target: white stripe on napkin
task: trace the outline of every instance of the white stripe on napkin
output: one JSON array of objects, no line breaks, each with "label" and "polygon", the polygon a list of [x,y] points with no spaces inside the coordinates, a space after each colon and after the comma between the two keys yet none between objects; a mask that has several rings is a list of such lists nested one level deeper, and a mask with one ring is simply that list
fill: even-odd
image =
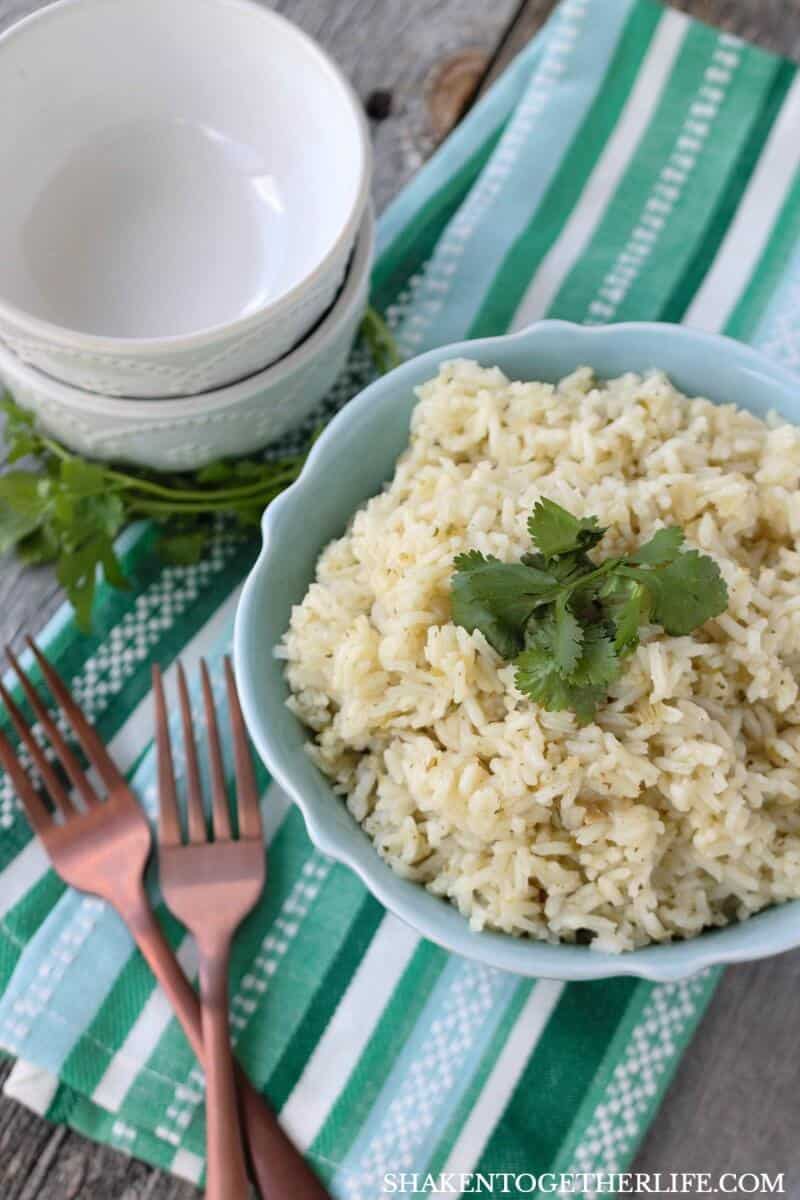
[{"label": "white stripe on napkin", "polygon": [[688,17],[669,9],[662,16],[640,68],[635,82],[610,138],[562,232],[541,263],[514,316],[512,330],[520,329],[544,316],[566,277],[592,238],[658,105],[690,23]]},{"label": "white stripe on napkin", "polygon": [[800,162],[800,78],[796,78],[790,87],[731,224],[711,266],[687,311],[684,322],[697,329],[713,332],[723,328],[755,269],[774,227]]},{"label": "white stripe on napkin", "polygon": [[48,1071],[20,1058],[14,1065],[4,1084],[3,1093],[41,1116],[46,1114],[56,1094],[59,1082],[57,1078]]},{"label": "white stripe on napkin", "polygon": [[2,886],[0,890],[0,920],[27,894],[30,889],[46,872],[51,862],[46,854],[40,841],[34,837],[20,853],[15,856],[1,874]]},{"label": "white stripe on napkin", "polygon": [[385,914],[341,1001],[281,1111],[281,1122],[295,1143],[304,1151],[311,1145],[356,1065],[420,940],[410,928],[390,914]]},{"label": "white stripe on napkin", "polygon": [[[91,1098],[94,1103],[112,1113],[119,1111],[129,1090],[157,1045],[163,1033],[173,1016],[173,1011],[164,992],[158,987],[153,990],[122,1044],[112,1057],[105,1072],[95,1088]],[[192,979],[197,975],[197,953],[195,941],[186,934],[175,954],[185,973]]]},{"label": "white stripe on napkin", "polygon": [[[564,989],[564,983],[551,980],[541,980],[536,983],[514,1025],[442,1169],[442,1174],[471,1172],[478,1161],[510,1098],[537,1044]],[[444,1195],[432,1192],[432,1199]]]},{"label": "white stripe on napkin", "polygon": [[170,1165],[170,1172],[183,1178],[194,1184],[198,1184],[201,1177],[205,1164],[204,1160],[199,1156],[181,1147],[176,1153]]}]

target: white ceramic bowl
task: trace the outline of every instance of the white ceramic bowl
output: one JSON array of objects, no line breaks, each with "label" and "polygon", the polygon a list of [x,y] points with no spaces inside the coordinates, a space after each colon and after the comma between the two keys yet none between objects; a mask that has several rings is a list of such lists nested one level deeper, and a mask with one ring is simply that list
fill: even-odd
[{"label": "white ceramic bowl", "polygon": [[374,222],[370,208],[365,215],[343,289],[332,308],[310,336],[281,361],[243,381],[199,396],[161,401],[112,399],[64,385],[19,360],[12,352],[0,345],[0,377],[19,404],[35,412],[40,426],[78,452],[94,458],[122,461],[157,469],[174,470],[193,469],[219,458],[244,454],[261,447],[301,423],[328,392],[344,366],[367,303],[374,239]]},{"label": "white ceramic bowl", "polygon": [[0,39],[0,334],[20,358],[59,379],[108,395],[155,397],[196,394],[254,373],[296,345],[328,308],[340,288],[369,195],[370,149],[363,112],[347,80],[316,44],[284,18],[248,0],[62,0],[11,27]]}]

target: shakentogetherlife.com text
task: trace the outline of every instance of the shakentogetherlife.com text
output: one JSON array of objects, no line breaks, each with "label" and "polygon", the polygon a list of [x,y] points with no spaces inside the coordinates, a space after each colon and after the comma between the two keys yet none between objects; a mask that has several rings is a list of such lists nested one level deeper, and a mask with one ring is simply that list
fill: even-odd
[{"label": "shakentogetherlife.com text", "polygon": [[525,1172],[459,1173],[386,1172],[383,1182],[383,1194],[427,1194],[436,1197],[450,1195],[531,1195],[535,1193],[560,1196],[647,1195],[784,1195],[786,1190],[784,1173],[750,1172],[712,1174],[700,1172],[653,1172],[543,1173],[539,1175]]}]

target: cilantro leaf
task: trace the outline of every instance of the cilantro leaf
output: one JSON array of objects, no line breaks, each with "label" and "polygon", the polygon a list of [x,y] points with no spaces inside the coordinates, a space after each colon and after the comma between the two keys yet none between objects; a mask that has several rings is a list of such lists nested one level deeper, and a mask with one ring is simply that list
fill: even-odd
[{"label": "cilantro leaf", "polygon": [[10,505],[7,501],[0,499],[0,556],[6,553],[38,529],[41,519],[40,514],[36,510],[25,512],[17,509]]},{"label": "cilantro leaf", "polygon": [[566,600],[562,596],[554,609],[554,629],[552,639],[552,646],[555,663],[560,672],[566,676],[571,675],[581,658],[584,639],[584,628],[566,605]]},{"label": "cilantro leaf", "polygon": [[674,561],[661,569],[629,568],[651,594],[653,617],[669,635],[680,636],[689,634],[707,621],[723,612],[728,604],[728,589],[714,560],[695,549],[678,554]]},{"label": "cilantro leaf", "polygon": [[5,414],[4,439],[7,445],[7,461],[11,463],[30,454],[35,454],[40,450],[41,440],[36,432],[33,414],[17,405],[7,393],[0,400],[0,410]]},{"label": "cilantro leaf", "polygon": [[88,632],[91,626],[91,609],[95,591],[97,571],[107,547],[103,544],[104,539],[95,536],[76,548],[63,549],[58,560],[56,570],[57,579],[67,592],[74,608],[76,621],[81,631]]},{"label": "cilantro leaf", "polygon": [[542,555],[549,559],[567,553],[579,550],[587,550],[598,543],[606,531],[600,527],[596,517],[577,518],[555,502],[542,497],[537,503],[528,521],[528,532]]},{"label": "cilantro leaf", "polygon": [[542,553],[526,554],[521,557],[521,562],[525,564],[548,572],[560,583],[574,582],[582,575],[592,572],[596,566],[584,551],[580,550],[548,559]]},{"label": "cilantro leaf", "polygon": [[157,543],[157,551],[164,562],[181,565],[190,565],[200,561],[203,551],[207,544],[211,532],[209,528],[200,527],[196,529],[184,530],[169,534],[164,534]]},{"label": "cilantro leaf", "polygon": [[628,557],[628,561],[633,564],[666,565],[674,561],[680,551],[684,541],[683,531],[677,526],[658,529],[649,541],[641,545],[635,553]]},{"label": "cilantro leaf", "polygon": [[615,647],[618,654],[631,653],[639,644],[639,627],[649,619],[649,597],[643,586],[634,580],[624,580],[625,587],[623,595],[617,598],[616,606],[613,610],[615,627]]},{"label": "cilantro leaf", "polygon": [[536,606],[555,594],[558,582],[548,573],[519,563],[505,564],[494,558],[474,551],[456,557],[456,572],[451,583],[451,602],[454,622],[471,632],[477,628],[500,655],[511,659],[523,646],[525,624]]},{"label": "cilantro leaf", "polygon": [[570,707],[571,691],[568,680],[559,667],[555,652],[555,622],[550,618],[527,632],[524,649],[514,660],[516,669],[515,682],[518,689],[551,711],[561,711]]},{"label": "cilantro leaf", "polygon": [[573,710],[581,724],[591,720],[604,694],[604,688],[594,685],[576,683],[560,671],[554,655],[555,624],[551,619],[532,630],[526,640],[526,647],[515,660],[515,684],[520,691],[549,711]]},{"label": "cilantro leaf", "polygon": [[11,470],[0,476],[0,498],[8,508],[20,516],[35,518],[42,518],[47,508],[50,496],[49,482],[29,472],[18,470]]},{"label": "cilantro leaf", "polygon": [[131,585],[123,570],[122,565],[116,553],[112,539],[100,539],[100,561],[103,571],[104,579],[113,587],[120,590],[129,590]]},{"label": "cilantro leaf", "polygon": [[38,565],[55,561],[58,557],[60,550],[60,541],[49,524],[43,524],[20,541],[17,545],[16,550],[22,561],[34,565]]},{"label": "cilantro leaf", "polygon": [[585,725],[594,720],[597,710],[605,697],[606,693],[605,687],[596,685],[585,685],[583,686],[573,686],[572,693],[571,707],[577,718],[580,725]]},{"label": "cilantro leaf", "polygon": [[593,625],[585,633],[580,657],[573,670],[571,678],[576,683],[582,685],[594,685],[606,687],[618,678],[621,669],[613,638],[602,626]]}]

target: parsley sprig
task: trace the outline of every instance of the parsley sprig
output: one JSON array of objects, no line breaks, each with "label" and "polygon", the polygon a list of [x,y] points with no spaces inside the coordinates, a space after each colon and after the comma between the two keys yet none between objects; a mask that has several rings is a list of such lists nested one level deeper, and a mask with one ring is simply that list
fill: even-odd
[{"label": "parsley sprig", "polygon": [[[7,395],[0,400],[0,411],[4,412],[8,463],[28,462],[0,475],[0,555],[12,549],[30,563],[55,562],[57,578],[75,608],[78,627],[89,632],[98,570],[113,587],[128,587],[114,544],[116,536],[132,521],[149,518],[159,527],[158,551],[167,562],[187,564],[200,560],[219,518],[227,519],[244,532],[258,525],[264,508],[300,474],[306,454],[276,459],[251,458],[216,462],[194,472],[166,473],[105,464],[79,456],[39,429],[32,414],[20,407]],[[363,319],[361,335],[380,374],[398,364],[399,353],[387,325],[375,310],[370,308]]]},{"label": "parsley sprig", "polygon": [[620,676],[624,660],[638,647],[640,626],[655,622],[671,635],[686,635],[727,608],[727,587],[714,560],[694,550],[683,550],[684,534],[677,526],[660,529],[634,553],[597,562],[589,554],[606,533],[594,516],[579,518],[549,499],[538,501],[527,524],[535,550],[510,565],[474,550],[457,556],[451,584],[452,620],[469,631],[479,630],[497,652],[515,664],[517,688],[550,711],[572,710],[582,724],[592,720],[610,685]]}]

